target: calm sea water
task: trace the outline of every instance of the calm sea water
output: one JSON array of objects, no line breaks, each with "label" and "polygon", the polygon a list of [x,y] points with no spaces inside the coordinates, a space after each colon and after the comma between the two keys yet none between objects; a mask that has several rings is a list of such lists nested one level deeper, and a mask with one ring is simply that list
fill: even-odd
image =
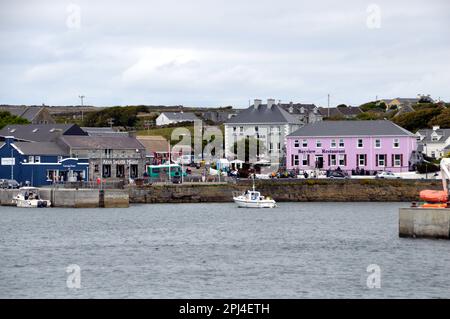
[{"label": "calm sea water", "polygon": [[[263,210],[239,209],[232,204],[182,204],[138,205],[125,209],[24,209],[0,207],[0,298],[296,298],[382,298],[387,297],[450,298],[450,242],[442,240],[402,239],[398,237],[398,208],[409,204],[403,203],[280,203],[279,208]],[[81,289],[69,289],[66,284],[66,267],[72,264],[80,265],[81,273]],[[377,264],[381,269],[381,288],[369,289],[366,284],[369,264]]]}]

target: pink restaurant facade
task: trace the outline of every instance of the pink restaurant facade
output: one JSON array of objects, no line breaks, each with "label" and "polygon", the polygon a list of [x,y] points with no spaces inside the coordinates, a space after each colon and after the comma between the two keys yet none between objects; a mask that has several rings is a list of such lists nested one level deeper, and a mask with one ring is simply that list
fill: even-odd
[{"label": "pink restaurant facade", "polygon": [[410,159],[412,154],[417,148],[416,137],[411,133],[388,121],[372,121],[380,123],[381,127],[377,129],[371,122],[365,131],[364,124],[360,123],[353,129],[351,125],[361,121],[342,121],[345,127],[339,127],[339,121],[330,122],[332,127],[323,126],[328,122],[323,122],[319,125],[313,124],[317,128],[301,128],[287,137],[287,169],[307,170],[317,168],[325,170],[334,170],[338,168],[353,174],[362,170],[366,173],[372,173],[381,171],[406,172],[410,169]]}]

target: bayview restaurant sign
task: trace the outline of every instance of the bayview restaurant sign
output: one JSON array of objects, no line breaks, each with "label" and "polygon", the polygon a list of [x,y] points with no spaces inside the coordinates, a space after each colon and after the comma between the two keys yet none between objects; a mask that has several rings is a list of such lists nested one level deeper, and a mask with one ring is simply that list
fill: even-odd
[{"label": "bayview restaurant sign", "polygon": [[345,154],[345,150],[343,149],[331,149],[333,150],[327,149],[316,150],[312,149],[299,149],[298,152],[300,154],[340,154]]}]

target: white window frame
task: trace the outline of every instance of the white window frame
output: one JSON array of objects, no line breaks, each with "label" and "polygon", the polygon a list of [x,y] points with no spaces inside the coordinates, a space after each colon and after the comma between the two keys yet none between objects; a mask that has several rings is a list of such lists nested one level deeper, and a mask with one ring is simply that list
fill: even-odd
[{"label": "white window frame", "polygon": [[337,146],[336,139],[332,139],[330,143],[330,148],[336,148]]},{"label": "white window frame", "polygon": [[34,156],[34,163],[41,163],[41,156]]},{"label": "white window frame", "polygon": [[[380,167],[386,167],[386,155],[384,154],[378,154],[376,155],[377,157],[377,166]],[[382,159],[383,164],[381,166],[380,162],[381,164],[381,158],[379,157],[383,156],[383,161]]]},{"label": "white window frame", "polygon": [[[345,154],[339,154],[338,159],[339,166],[346,166],[345,159]],[[342,160],[342,165],[341,163]]]},{"label": "white window frame", "polygon": [[[396,167],[401,167],[401,156],[402,158],[401,154],[394,154],[394,161],[393,166]],[[398,155],[398,160],[397,158]]]},{"label": "white window frame", "polygon": [[300,144],[299,140],[294,140],[294,147],[299,148]]},{"label": "white window frame", "polygon": [[365,166],[367,165],[366,161],[366,157],[365,155],[367,154],[358,154],[358,164],[359,168],[361,166]]},{"label": "white window frame", "polygon": [[303,154],[302,159],[302,166],[308,166],[308,156],[307,154]]},{"label": "white window frame", "polygon": [[330,166],[337,166],[337,159],[336,154],[330,154]]},{"label": "white window frame", "polygon": [[299,166],[300,161],[299,160],[299,155],[294,155],[294,161],[293,165],[295,166]]},{"label": "white window frame", "polygon": [[[362,138],[358,138],[357,141],[357,148],[358,148],[360,149],[364,147],[364,143]],[[361,145],[360,147],[360,143],[361,141]]]},{"label": "white window frame", "polygon": [[[345,140],[343,139],[339,139],[339,142],[338,147],[341,148],[345,148]],[[341,144],[342,141],[342,146]]]},{"label": "white window frame", "polygon": [[322,148],[322,141],[320,140],[316,140],[316,148]]},{"label": "white window frame", "polygon": [[[374,148],[379,149],[381,148],[381,139],[377,138],[376,140],[375,138],[374,144]],[[379,146],[377,146],[377,141],[379,144]]]},{"label": "white window frame", "polygon": [[28,163],[34,163],[34,156],[28,156]]},{"label": "white window frame", "polygon": [[[398,138],[394,138],[393,141],[393,148],[397,149],[400,148],[400,139]],[[396,145],[397,143],[397,147]]]},{"label": "white window frame", "polygon": [[304,139],[302,141],[302,148],[307,148],[308,146],[308,140]]}]

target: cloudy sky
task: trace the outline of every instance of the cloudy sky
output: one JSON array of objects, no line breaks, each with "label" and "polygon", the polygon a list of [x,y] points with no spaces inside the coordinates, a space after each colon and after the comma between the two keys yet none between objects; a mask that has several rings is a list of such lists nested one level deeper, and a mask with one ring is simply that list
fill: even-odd
[{"label": "cloudy sky", "polygon": [[213,106],[230,105],[246,107],[250,98],[274,98],[282,101],[309,102],[326,107],[327,93],[331,93],[331,104],[344,103],[354,105],[380,97],[414,97],[421,92],[450,101],[450,2],[445,0],[371,1],[228,0],[90,1],[79,0],[65,1],[0,0],[0,104],[25,104],[74,105],[79,103],[78,95],[86,95],[85,103],[90,105],[181,104],[188,106]]}]

